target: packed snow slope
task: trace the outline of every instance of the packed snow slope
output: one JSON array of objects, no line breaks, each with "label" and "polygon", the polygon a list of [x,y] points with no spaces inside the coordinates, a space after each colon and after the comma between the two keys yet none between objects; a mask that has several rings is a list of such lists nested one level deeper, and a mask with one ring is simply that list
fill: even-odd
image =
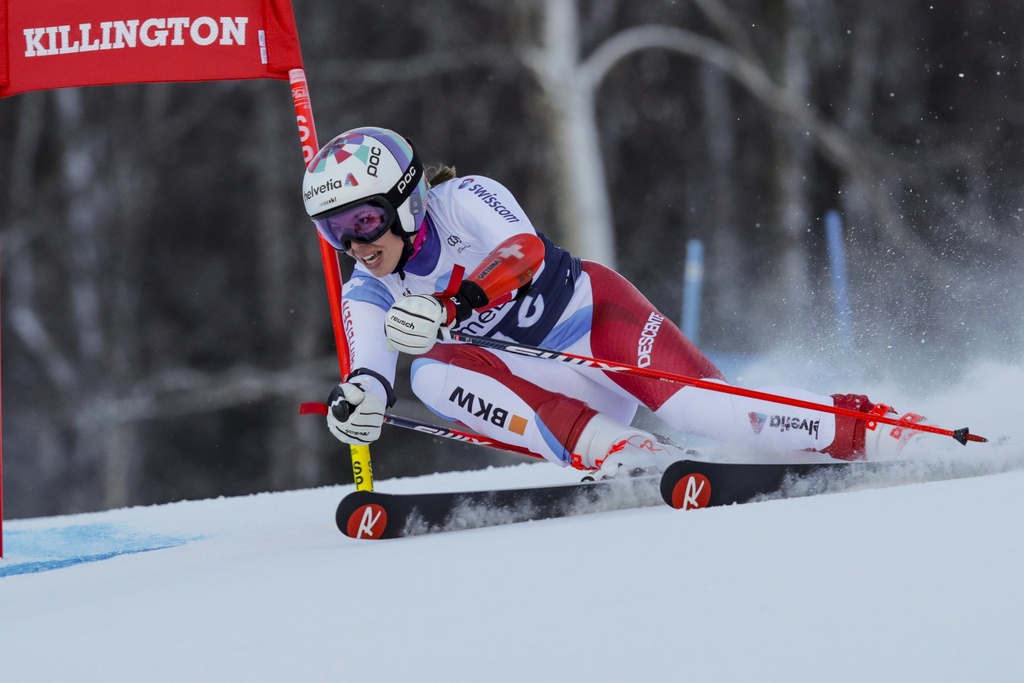
[{"label": "packed snow slope", "polygon": [[[9,521],[0,577],[0,664],[3,681],[468,681],[966,681],[1024,681],[1024,537],[1024,454],[1021,412],[1024,369],[991,365],[979,367],[955,390],[920,398],[912,407],[953,428],[967,425],[994,443],[961,445],[934,436],[936,458],[956,459],[955,478],[717,509],[679,512],[665,506],[379,542],[347,540],[334,526],[334,508],[351,486],[181,503],[74,516]],[[385,491],[470,489],[571,480],[573,473],[543,464],[376,482]]]}]

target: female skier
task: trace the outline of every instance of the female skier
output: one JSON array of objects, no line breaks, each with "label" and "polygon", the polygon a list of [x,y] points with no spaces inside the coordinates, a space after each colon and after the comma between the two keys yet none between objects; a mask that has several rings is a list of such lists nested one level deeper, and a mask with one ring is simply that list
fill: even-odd
[{"label": "female skier", "polygon": [[343,317],[353,371],[330,395],[327,421],[332,435],[349,444],[367,444],[379,438],[386,406],[395,404],[394,385],[398,352],[414,354],[410,380],[415,395],[434,413],[486,436],[529,449],[554,463],[614,477],[619,468],[662,468],[683,456],[651,435],[630,425],[641,403],[672,428],[766,452],[817,451],[842,460],[886,458],[900,449],[900,432],[884,426],[866,430],[871,410],[887,412],[861,395],[821,396],[788,387],[770,388],[773,393],[865,413],[865,420],[797,408],[691,387],[595,370],[458,343],[436,343],[449,330],[725,382],[721,372],[626,279],[603,265],[575,257],[537,232],[515,198],[499,183],[483,176],[459,177],[447,166],[433,171],[429,180],[410,142],[390,130],[368,126],[343,133],[324,146],[307,167],[303,184],[305,207],[325,241],[356,260],[353,275],[343,288]]}]

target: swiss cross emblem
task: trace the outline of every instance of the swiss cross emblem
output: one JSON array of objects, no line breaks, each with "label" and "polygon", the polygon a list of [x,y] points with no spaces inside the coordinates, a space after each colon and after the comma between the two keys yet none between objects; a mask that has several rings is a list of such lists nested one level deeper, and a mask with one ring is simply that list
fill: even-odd
[{"label": "swiss cross emblem", "polygon": [[514,257],[520,259],[525,257],[519,244],[514,244],[502,248],[499,252],[499,255],[504,258]]}]

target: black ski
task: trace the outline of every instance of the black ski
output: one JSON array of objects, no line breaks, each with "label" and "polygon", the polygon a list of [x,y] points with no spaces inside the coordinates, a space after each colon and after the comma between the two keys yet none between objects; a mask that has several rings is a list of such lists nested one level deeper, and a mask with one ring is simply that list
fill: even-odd
[{"label": "black ski", "polygon": [[369,539],[382,539],[475,528],[630,508],[646,507],[660,504],[658,489],[660,479],[656,476],[641,476],[572,484],[485,491],[395,494],[372,491],[356,491],[342,498],[336,513],[336,522],[342,533],[352,538]]},{"label": "black ski", "polygon": [[337,508],[336,523],[345,536],[361,539],[384,539],[476,528],[657,505],[662,501],[680,510],[745,503],[764,499],[797,497],[844,490],[860,485],[872,486],[916,480],[910,462],[848,462],[789,464],[722,463],[684,460],[672,464],[662,476],[621,477],[607,480],[560,485],[477,491],[393,494],[376,491],[356,491],[344,497]]},{"label": "black ski", "polygon": [[910,463],[904,461],[886,462],[845,462],[786,464],[755,464],[723,463],[683,460],[670,465],[662,476],[660,489],[663,501],[676,509],[691,509],[745,503],[761,499],[798,497],[848,489],[858,485],[869,485],[891,480],[893,474],[909,467]]}]

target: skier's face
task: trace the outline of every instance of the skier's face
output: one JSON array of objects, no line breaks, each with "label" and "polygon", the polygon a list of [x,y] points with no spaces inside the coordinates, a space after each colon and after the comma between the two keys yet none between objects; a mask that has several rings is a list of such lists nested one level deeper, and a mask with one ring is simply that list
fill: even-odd
[{"label": "skier's face", "polygon": [[396,268],[403,253],[404,247],[404,241],[391,231],[387,231],[376,240],[370,243],[350,242],[350,246],[346,253],[364,265],[374,277],[382,277],[392,273]]}]

